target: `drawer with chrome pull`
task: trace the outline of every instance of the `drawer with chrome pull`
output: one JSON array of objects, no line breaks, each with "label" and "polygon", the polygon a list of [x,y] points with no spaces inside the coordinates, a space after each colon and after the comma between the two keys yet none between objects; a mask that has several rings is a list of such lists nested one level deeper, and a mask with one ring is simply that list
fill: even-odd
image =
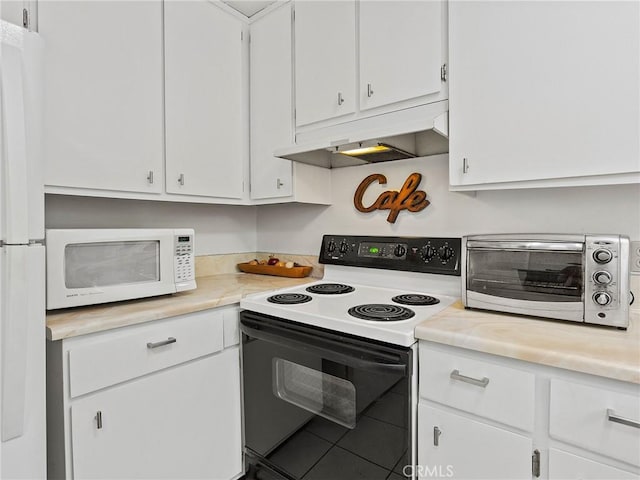
[{"label": "drawer with chrome pull", "polygon": [[224,341],[224,325],[223,312],[218,310],[208,310],[97,334],[91,339],[84,336],[78,346],[70,342],[68,351],[70,396],[75,397],[81,395],[162,369],[222,350]]},{"label": "drawer with chrome pull", "polygon": [[534,423],[534,402],[535,376],[529,372],[461,355],[444,352],[421,343],[419,351],[420,364],[419,381],[420,397],[527,431],[532,431]]},{"label": "drawer with chrome pull", "polygon": [[550,396],[550,436],[555,439],[587,449],[640,467],[640,403],[637,396],[629,395],[614,391],[552,378]]}]

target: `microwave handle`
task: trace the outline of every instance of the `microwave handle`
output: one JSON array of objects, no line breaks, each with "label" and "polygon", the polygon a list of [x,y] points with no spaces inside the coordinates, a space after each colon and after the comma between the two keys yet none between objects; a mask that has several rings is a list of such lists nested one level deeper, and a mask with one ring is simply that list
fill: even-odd
[{"label": "microwave handle", "polygon": [[400,359],[388,359],[399,363],[389,363],[379,354],[366,355],[359,351],[355,351],[344,344],[310,334],[292,331],[272,325],[264,325],[253,322],[247,319],[241,319],[240,330],[250,337],[320,356],[326,359],[374,372],[406,375],[409,367]]},{"label": "microwave handle", "polygon": [[559,251],[582,252],[584,248],[584,244],[579,242],[549,242],[527,241],[494,241],[468,240],[466,245],[468,250],[478,249],[495,250],[539,251]]}]

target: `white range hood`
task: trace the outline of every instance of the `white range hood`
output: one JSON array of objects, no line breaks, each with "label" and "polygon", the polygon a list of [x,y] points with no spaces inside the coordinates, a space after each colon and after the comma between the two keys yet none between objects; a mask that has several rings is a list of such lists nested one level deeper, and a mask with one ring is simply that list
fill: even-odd
[{"label": "white range hood", "polygon": [[[326,168],[335,168],[439,154],[448,152],[448,102],[447,100],[375,116],[368,117],[296,135],[296,144],[275,151],[274,156]],[[370,154],[365,152],[345,153],[354,149],[367,149],[373,147]]]}]

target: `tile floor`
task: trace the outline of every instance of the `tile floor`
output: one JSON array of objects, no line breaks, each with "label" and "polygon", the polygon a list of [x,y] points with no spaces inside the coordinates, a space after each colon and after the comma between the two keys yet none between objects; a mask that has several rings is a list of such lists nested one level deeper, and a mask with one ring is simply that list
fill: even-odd
[{"label": "tile floor", "polygon": [[[399,388],[393,388],[367,408],[360,417],[356,428],[352,430],[320,417],[315,417],[268,457],[294,477],[303,480],[332,480],[341,479],[358,480],[403,480],[402,468],[408,463],[406,446],[408,437],[407,422],[407,406],[406,393]],[[261,472],[257,479],[270,480],[271,477]]]}]

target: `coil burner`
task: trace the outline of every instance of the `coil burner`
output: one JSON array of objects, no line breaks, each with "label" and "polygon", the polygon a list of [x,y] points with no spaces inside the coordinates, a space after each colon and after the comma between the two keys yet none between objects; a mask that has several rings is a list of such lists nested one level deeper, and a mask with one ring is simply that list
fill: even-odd
[{"label": "coil burner", "polygon": [[321,284],[318,284],[307,287],[306,290],[311,293],[326,295],[335,295],[349,293],[355,291],[354,287],[345,284],[331,283],[325,283]]},{"label": "coil burner", "polygon": [[353,307],[348,310],[349,314],[354,317],[366,320],[377,321],[397,321],[406,320],[413,317],[416,314],[411,310],[407,308],[388,304],[365,304]]},{"label": "coil burner", "polygon": [[283,294],[278,294],[268,297],[266,301],[277,304],[299,304],[306,303],[312,300],[312,297],[308,295],[297,293],[281,293]]},{"label": "coil burner", "polygon": [[394,296],[392,299],[393,302],[405,305],[424,306],[428,306],[437,304],[441,301],[434,297],[428,295],[418,294],[401,294],[403,295]]}]

